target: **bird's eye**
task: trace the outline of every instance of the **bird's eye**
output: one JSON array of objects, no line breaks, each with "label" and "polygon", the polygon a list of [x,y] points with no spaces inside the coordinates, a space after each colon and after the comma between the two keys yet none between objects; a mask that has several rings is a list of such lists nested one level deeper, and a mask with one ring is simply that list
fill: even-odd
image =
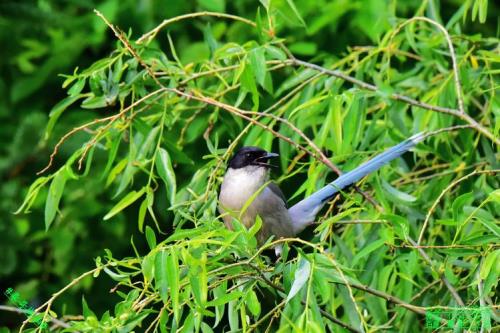
[{"label": "bird's eye", "polygon": [[245,155],[248,159],[251,155],[250,153],[246,153]]}]

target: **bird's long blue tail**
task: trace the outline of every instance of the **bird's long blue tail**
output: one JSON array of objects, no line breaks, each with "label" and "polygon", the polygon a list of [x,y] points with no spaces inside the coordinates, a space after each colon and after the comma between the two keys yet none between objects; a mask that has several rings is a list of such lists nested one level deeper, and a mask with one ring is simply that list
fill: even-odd
[{"label": "bird's long blue tail", "polygon": [[336,193],[348,186],[356,182],[365,176],[377,170],[387,163],[400,156],[425,138],[425,133],[420,133],[413,136],[393,147],[376,156],[353,170],[342,175],[334,181],[330,183],[310,196],[302,200],[290,208],[289,211],[292,221],[294,230],[294,234],[297,234],[314,221],[317,214],[328,200]]}]

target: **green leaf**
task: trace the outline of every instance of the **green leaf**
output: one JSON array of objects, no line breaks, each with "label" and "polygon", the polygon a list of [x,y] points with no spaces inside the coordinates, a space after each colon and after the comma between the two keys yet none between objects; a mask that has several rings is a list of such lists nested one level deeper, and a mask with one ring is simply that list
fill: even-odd
[{"label": "green leaf", "polygon": [[50,136],[55,125],[61,115],[68,107],[81,98],[86,96],[84,94],[69,96],[64,99],[56,104],[51,110],[49,114],[49,120],[46,127],[44,139],[47,140]]},{"label": "green leaf", "polygon": [[252,67],[251,63],[242,62],[242,66],[244,66],[243,70],[240,77],[242,89],[246,90],[252,94],[253,108],[255,110],[257,110],[259,106],[259,95],[253,72],[254,71]]},{"label": "green leaf", "polygon": [[259,0],[260,2],[264,7],[267,11],[269,10],[270,0]]},{"label": "green leaf", "polygon": [[266,45],[265,48],[267,54],[270,59],[278,60],[282,60],[282,61],[287,59],[287,56],[284,51],[274,46],[270,45]]},{"label": "green leaf", "polygon": [[168,267],[168,253],[166,249],[163,249],[157,253],[155,258],[154,273],[155,278],[156,288],[159,292],[159,294],[164,304],[168,304],[168,289],[169,285],[167,277]]},{"label": "green leaf", "polygon": [[333,129],[333,146],[335,154],[342,154],[342,150],[343,144],[342,140],[343,136],[342,131],[342,103],[343,99],[342,96],[334,96],[330,101],[328,113],[332,113],[333,117],[332,121]]},{"label": "green leaf", "polygon": [[49,177],[39,177],[31,184],[26,195],[24,200],[20,207],[14,212],[14,214],[18,214],[22,212],[29,213],[29,210],[34,201],[37,197],[40,190],[50,179]]},{"label": "green leaf", "polygon": [[452,205],[453,215],[453,222],[458,223],[461,214],[465,205],[469,205],[473,202],[474,196],[472,192],[468,192],[468,193],[463,194],[458,197],[454,200]]},{"label": "green leaf", "polygon": [[243,292],[239,291],[232,291],[234,292],[222,294],[214,299],[214,300],[207,302],[207,306],[218,306],[226,304],[232,301],[235,301],[243,296]]},{"label": "green leaf", "polygon": [[296,295],[309,279],[311,267],[309,261],[301,257],[299,261],[297,270],[295,272],[293,283],[287,297],[286,301],[287,303]]},{"label": "green leaf", "polygon": [[306,24],[296,7],[293,1],[294,0],[287,0],[287,2],[290,7],[296,16],[299,20],[302,26],[306,27]]},{"label": "green leaf", "polygon": [[92,109],[101,108],[105,107],[109,105],[109,102],[106,96],[102,95],[104,96],[90,96],[88,97],[82,102],[81,107],[85,109]]},{"label": "green leaf", "polygon": [[238,315],[237,306],[238,303],[236,301],[232,301],[228,303],[228,318],[230,329],[234,332],[239,331],[239,319]]},{"label": "green leaf", "polygon": [[258,318],[261,312],[261,306],[256,294],[254,290],[251,290],[247,295],[246,300],[246,304],[253,316]]},{"label": "green leaf", "polygon": [[385,241],[383,239],[379,239],[369,244],[365,247],[359,252],[355,255],[350,266],[353,267],[358,263],[358,261],[377,249],[384,245]]},{"label": "green leaf", "polygon": [[94,312],[89,308],[87,303],[83,295],[82,296],[82,306],[83,314],[84,318],[92,317],[97,318]]},{"label": "green leaf", "polygon": [[170,291],[174,316],[175,321],[178,323],[180,319],[179,303],[180,287],[180,280],[179,265],[176,250],[175,248],[171,248],[168,256],[167,257],[167,280],[170,287]]},{"label": "green leaf", "polygon": [[197,0],[197,1],[201,8],[209,11],[220,12],[225,12],[225,0]]},{"label": "green leaf", "polygon": [[152,251],[156,246],[156,237],[154,232],[152,228],[148,226],[146,226],[146,230],[145,235],[146,233],[146,239],[149,246]]},{"label": "green leaf", "polygon": [[265,50],[260,47],[251,50],[249,55],[249,59],[251,66],[252,71],[253,69],[253,74],[256,80],[259,85],[264,86],[265,79],[266,73],[266,67]]},{"label": "green leaf", "polygon": [[500,203],[500,189],[497,189],[488,194],[488,198],[496,203]]},{"label": "green leaf", "polygon": [[67,170],[65,166],[58,171],[53,179],[49,188],[48,195],[46,200],[45,211],[45,228],[47,232],[54,219],[58,210],[60,200],[62,196],[66,182],[67,178]]},{"label": "green leaf", "polygon": [[153,280],[155,273],[155,267],[156,251],[152,251],[147,255],[143,258],[141,265],[142,273],[147,283],[149,283]]},{"label": "green leaf", "polygon": [[148,201],[146,197],[141,204],[139,209],[138,218],[138,228],[141,233],[143,232],[143,228],[145,217],[147,211],[148,205]]},{"label": "green leaf", "polygon": [[157,151],[156,159],[155,163],[157,172],[165,184],[167,191],[169,199],[170,204],[173,205],[175,204],[176,187],[176,178],[168,152],[164,148],[159,148],[158,153]]},{"label": "green leaf", "polygon": [[317,46],[315,43],[309,42],[296,42],[292,44],[291,44],[289,48],[292,53],[298,55],[310,56],[314,56],[317,52]]},{"label": "green leaf", "polygon": [[144,187],[139,191],[132,191],[130,192],[123,198],[104,216],[103,220],[107,220],[114,216],[133,203],[141,197],[146,191],[146,187]]},{"label": "green leaf", "polygon": [[77,80],[68,91],[68,93],[70,96],[74,96],[78,95],[82,91],[84,87],[86,82],[86,78],[84,77],[82,77]]},{"label": "green leaf", "polygon": [[382,180],[382,185],[387,192],[396,199],[407,203],[413,202],[417,200],[417,198],[399,190],[394,187],[384,180]]}]

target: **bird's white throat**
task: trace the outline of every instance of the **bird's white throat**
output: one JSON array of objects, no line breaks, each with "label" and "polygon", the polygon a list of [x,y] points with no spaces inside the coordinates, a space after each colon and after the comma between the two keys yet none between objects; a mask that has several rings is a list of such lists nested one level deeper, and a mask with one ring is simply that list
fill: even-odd
[{"label": "bird's white throat", "polygon": [[241,209],[248,199],[266,183],[269,178],[269,172],[266,168],[258,166],[247,166],[245,167],[236,169],[230,168],[227,171],[221,187],[221,199],[226,207],[235,210]]}]

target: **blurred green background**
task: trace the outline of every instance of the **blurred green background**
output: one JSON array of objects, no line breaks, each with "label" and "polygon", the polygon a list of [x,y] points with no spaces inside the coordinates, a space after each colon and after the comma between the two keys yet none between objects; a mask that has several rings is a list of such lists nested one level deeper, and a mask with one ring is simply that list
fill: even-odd
[{"label": "blurred green background", "polygon": [[[109,54],[117,44],[116,38],[93,12],[96,7],[112,22],[125,31],[131,31],[133,39],[148,31],[165,19],[192,12],[205,10],[231,13],[254,20],[259,3],[252,0],[114,0],[100,1],[66,0],[13,1],[3,0],[0,4],[0,151],[0,210],[2,218],[0,225],[0,284],[2,291],[11,286],[33,305],[37,306],[78,275],[95,267],[93,259],[109,248],[116,258],[134,255],[130,243],[131,235],[138,249],[146,248],[144,237],[136,229],[136,213],[123,214],[112,221],[102,222],[102,216],[113,206],[112,193],[102,187],[97,179],[71,183],[67,185],[60,219],[45,233],[43,218],[44,194],[39,196],[30,214],[13,215],[22,202],[29,186],[36,178],[36,172],[43,168],[56,141],[65,133],[86,119],[102,116],[111,111],[79,109],[75,112],[68,112],[59,121],[51,138],[45,141],[43,135],[51,108],[66,95],[61,86],[64,78],[58,74],[71,74],[76,67],[85,68],[97,60]],[[412,17],[422,5],[422,1],[338,0],[296,0],[295,4],[307,25],[307,29],[286,17],[294,14],[286,8],[279,28],[281,37],[286,38],[292,52],[304,59],[319,59],[323,56],[341,58],[347,54],[350,47],[376,44],[390,25],[394,12],[399,17]],[[118,299],[100,291],[110,289],[114,284],[108,279],[87,278],[62,296],[54,307],[61,313],[81,313],[81,294],[92,295],[89,302],[93,310],[100,313],[114,305]],[[203,24],[195,20],[188,20],[170,26],[170,34],[174,36],[181,59],[187,61],[199,53],[208,51],[203,42]],[[498,37],[500,8],[498,2],[490,1],[488,7],[488,18],[484,24],[466,18],[463,32]],[[459,0],[440,1],[430,0],[426,2],[426,15],[445,24],[464,3]],[[64,145],[56,158],[55,164],[59,165],[87,139],[79,133]],[[24,316],[0,310],[0,327],[16,327]],[[180,184],[195,171],[195,166],[186,166],[177,177]],[[196,158],[205,147],[192,144],[185,153]],[[247,39],[236,31],[231,37],[233,41],[244,43]],[[165,207],[156,207],[158,216],[166,219]],[[203,19],[228,26],[233,22],[218,23],[212,18]],[[159,42],[168,43],[164,35]],[[5,303],[3,295],[0,302]]]}]

